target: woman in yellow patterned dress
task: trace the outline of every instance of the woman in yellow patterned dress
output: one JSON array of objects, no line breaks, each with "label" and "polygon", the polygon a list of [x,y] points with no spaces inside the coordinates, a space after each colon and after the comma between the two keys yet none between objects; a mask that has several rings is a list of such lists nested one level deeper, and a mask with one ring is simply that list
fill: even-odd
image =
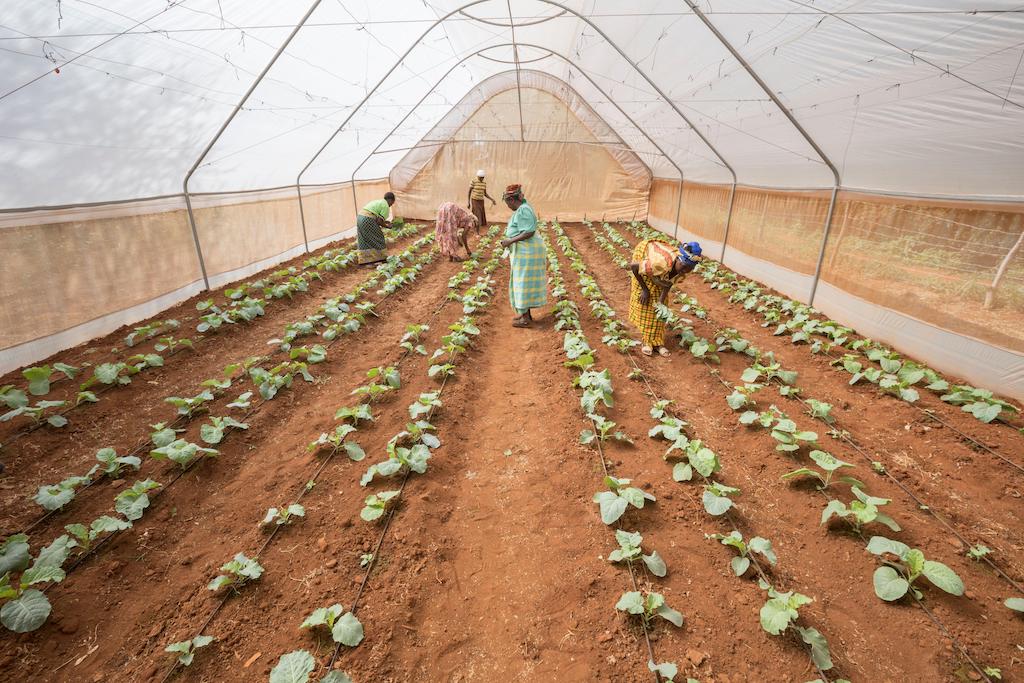
[{"label": "woman in yellow patterned dress", "polygon": [[653,239],[644,239],[635,247],[629,267],[633,275],[630,300],[629,319],[641,332],[642,342],[641,353],[651,356],[655,350],[662,356],[669,356],[669,351],[664,345],[665,325],[657,316],[656,303],[665,304],[669,291],[677,278],[691,272],[702,258],[700,243],[692,242],[681,245],[677,251],[665,242]]}]

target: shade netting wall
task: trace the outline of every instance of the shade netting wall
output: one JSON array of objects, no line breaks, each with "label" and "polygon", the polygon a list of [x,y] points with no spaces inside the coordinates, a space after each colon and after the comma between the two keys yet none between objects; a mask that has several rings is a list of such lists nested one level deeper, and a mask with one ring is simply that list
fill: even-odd
[{"label": "shade netting wall", "polygon": [[[963,376],[1018,398],[1024,391],[1024,205],[921,199],[839,192],[813,305],[864,333],[922,357],[942,371]],[[730,186],[684,185],[682,232],[701,240],[712,255],[739,272],[759,280],[800,301],[810,301],[830,198],[828,192],[796,192],[737,187],[731,219],[727,210]],[[653,185],[651,222],[671,233],[679,182],[658,179]],[[727,221],[729,238],[723,245]]]}]

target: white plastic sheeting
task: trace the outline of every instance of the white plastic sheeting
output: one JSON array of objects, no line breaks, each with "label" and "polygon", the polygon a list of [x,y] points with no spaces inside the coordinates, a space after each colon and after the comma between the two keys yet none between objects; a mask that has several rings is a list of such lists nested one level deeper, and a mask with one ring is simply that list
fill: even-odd
[{"label": "white plastic sheeting", "polygon": [[[672,164],[575,70],[583,68],[694,181],[732,182],[731,165],[740,183],[778,187],[831,187],[834,178],[813,149],[683,0],[392,0],[386,3],[322,1],[206,159],[193,180],[194,191],[234,191],[294,184],[299,171],[347,117],[352,118],[302,179],[309,183],[343,182],[425,93],[429,93],[386,149],[414,146],[471,88],[519,60],[572,84],[626,144],[633,146],[658,177],[678,177]],[[8,172],[0,191],[0,207],[11,208],[128,199],[179,193],[185,172],[310,5],[261,0],[5,0],[0,28],[0,111],[4,120],[0,158]],[[1019,198],[1024,189],[1024,78],[1019,77],[1024,20],[1018,4],[1004,0],[973,2],[806,0],[702,0],[698,5],[840,168],[843,187],[916,194]],[[359,172],[362,178],[384,177],[401,153],[374,155]],[[684,114],[718,151],[710,149],[685,123]],[[481,49],[515,42],[539,47],[498,47],[469,58]],[[574,65],[545,54],[545,48],[567,55]]]}]

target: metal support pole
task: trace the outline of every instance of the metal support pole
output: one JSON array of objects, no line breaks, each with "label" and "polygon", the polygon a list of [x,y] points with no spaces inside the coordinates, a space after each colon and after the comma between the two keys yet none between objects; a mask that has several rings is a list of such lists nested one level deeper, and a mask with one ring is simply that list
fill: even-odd
[{"label": "metal support pole", "polygon": [[693,0],[683,0],[691,10],[714,35],[772,101],[828,167],[833,174],[834,182],[831,198],[824,226],[824,232],[810,294],[809,305],[812,305],[820,276],[825,249],[831,228],[836,196],[841,185],[841,179],[838,169],[828,156],[797,120],[790,110],[784,105],[773,90],[769,87],[744,58],[714,25]]},{"label": "metal support pole", "polygon": [[731,219],[733,212],[736,188],[736,183],[733,183],[730,191],[728,207],[722,246],[721,256],[719,261],[724,264],[724,260],[728,236],[731,223]]},{"label": "metal support pole", "polygon": [[824,231],[815,270],[814,278],[812,282],[808,305],[813,307],[814,300],[822,269],[825,252],[832,225],[832,221],[838,190],[838,185],[832,191],[826,217]]},{"label": "metal support pole", "polygon": [[[186,201],[188,215],[202,271],[206,290],[210,288],[198,235],[195,219],[191,204],[189,189],[189,181],[193,175],[254,91],[288,46],[292,40],[323,0],[315,0],[299,22],[293,29],[249,87],[243,96],[188,171],[183,182],[183,189]],[[303,223],[303,234],[307,253],[308,249],[304,220]],[[299,198],[301,210],[301,194]]]},{"label": "metal support pole", "polygon": [[684,183],[682,175],[680,173],[679,192],[679,196],[677,206],[677,211],[674,229],[673,232],[673,239],[678,240],[677,234],[678,230],[681,213],[681,208],[683,197],[683,189]]}]

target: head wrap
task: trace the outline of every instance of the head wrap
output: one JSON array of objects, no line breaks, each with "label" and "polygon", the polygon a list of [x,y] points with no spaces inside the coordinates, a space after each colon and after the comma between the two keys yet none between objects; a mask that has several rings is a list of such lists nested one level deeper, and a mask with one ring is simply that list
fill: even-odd
[{"label": "head wrap", "polygon": [[644,257],[640,265],[640,269],[643,274],[655,277],[661,277],[667,274],[671,271],[673,263],[676,257],[675,251],[671,249],[671,246],[662,242],[655,240],[650,240],[648,243],[644,253]]},{"label": "head wrap", "polygon": [[477,176],[478,178],[482,178],[485,177],[485,171],[482,169],[481,169],[477,171]]},{"label": "head wrap", "polygon": [[683,266],[683,272],[687,273],[693,270],[702,259],[702,248],[698,242],[693,241],[681,245],[679,248],[679,258],[682,262]]},{"label": "head wrap", "polygon": [[519,184],[509,184],[506,188],[503,194],[503,199],[518,199],[522,200],[523,198],[522,186]]}]

